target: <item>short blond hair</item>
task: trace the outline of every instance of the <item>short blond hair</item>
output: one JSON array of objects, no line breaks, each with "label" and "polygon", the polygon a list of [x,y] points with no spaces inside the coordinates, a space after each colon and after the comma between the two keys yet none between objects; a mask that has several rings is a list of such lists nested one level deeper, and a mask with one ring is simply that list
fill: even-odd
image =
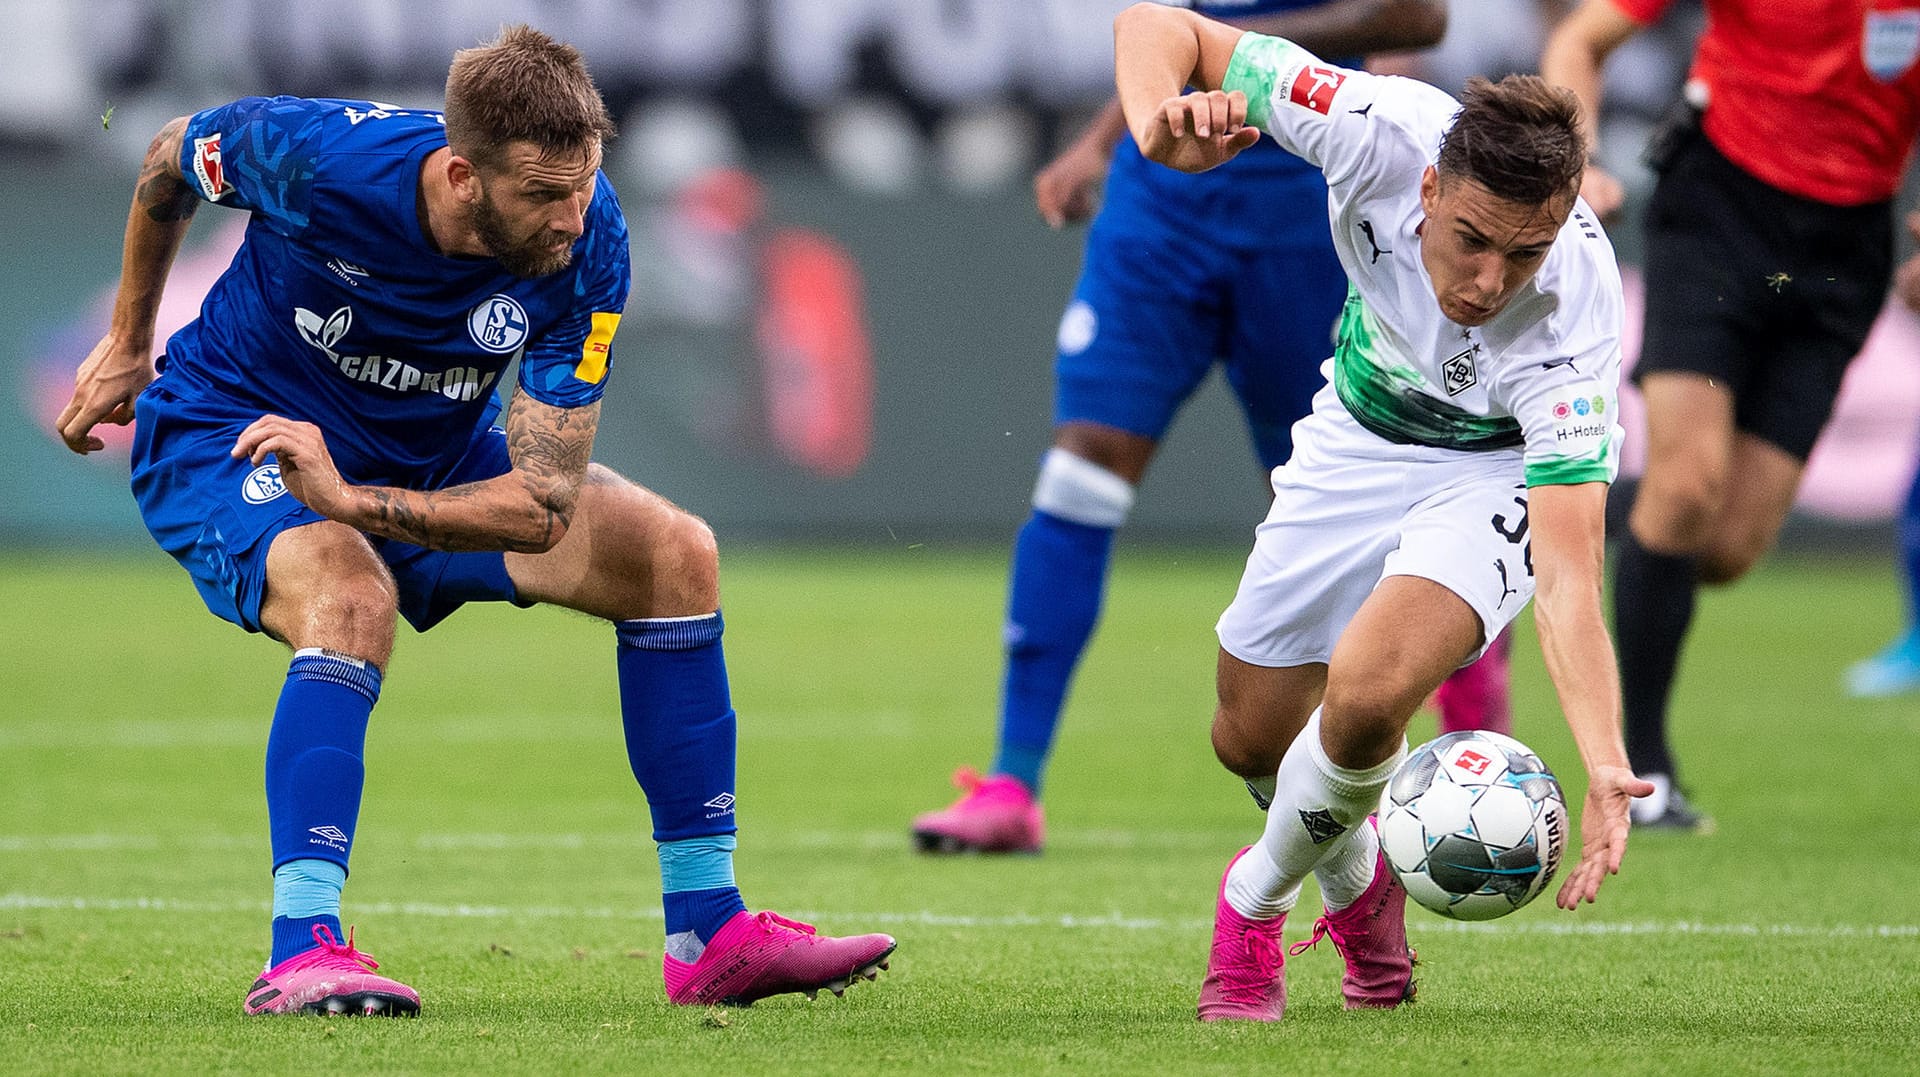
[{"label": "short blond hair", "polygon": [[530,141],[547,153],[576,151],[614,136],[616,129],[579,50],[523,24],[504,27],[493,42],[456,52],[447,77],[445,119],[447,139],[453,151],[483,167],[499,166],[509,142]]}]

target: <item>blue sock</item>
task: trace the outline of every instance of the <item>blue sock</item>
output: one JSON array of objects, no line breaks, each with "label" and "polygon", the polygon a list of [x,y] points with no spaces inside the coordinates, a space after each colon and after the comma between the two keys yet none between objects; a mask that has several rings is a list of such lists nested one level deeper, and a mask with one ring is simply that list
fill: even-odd
[{"label": "blue sock", "polygon": [[[313,946],[311,925],[324,921],[338,936],[338,885],[327,880],[345,878],[364,780],[364,745],[369,716],[380,692],[381,674],[371,663],[314,648],[295,652],[275,713],[266,751],[265,782],[275,877],[274,963]],[[290,869],[282,883],[282,868]]]},{"label": "blue sock", "polygon": [[629,763],[647,798],[660,852],[670,954],[675,936],[681,937],[681,951],[695,954],[732,914],[745,908],[732,876],[736,721],[731,704],[722,644],[723,620],[718,612],[704,617],[629,620],[617,624],[617,668]]},{"label": "blue sock", "polygon": [[1903,572],[1903,582],[1907,603],[1907,622],[1906,639],[1911,645],[1920,633],[1920,470],[1917,470],[1897,525]]},{"label": "blue sock", "polygon": [[1115,530],[1070,522],[1036,508],[1018,535],[1014,548],[1005,636],[1007,661],[1003,691],[999,749],[992,771],[1019,778],[1037,797],[1069,682],[1098,620]]},{"label": "blue sock", "polygon": [[732,854],[738,842],[732,834],[659,843],[658,852],[661,871],[665,927],[669,952],[682,962],[696,960],[705,944],[735,915],[746,908],[734,880]]},{"label": "blue sock", "polygon": [[342,891],[346,876],[346,870],[330,860],[300,859],[281,864],[273,874],[274,885],[271,966],[315,947],[314,926],[323,924],[337,940],[344,937],[339,914]]}]

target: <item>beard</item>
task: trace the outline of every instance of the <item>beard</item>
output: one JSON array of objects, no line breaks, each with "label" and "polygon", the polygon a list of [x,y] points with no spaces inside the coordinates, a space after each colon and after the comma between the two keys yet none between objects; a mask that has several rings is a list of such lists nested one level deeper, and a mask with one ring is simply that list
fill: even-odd
[{"label": "beard", "polygon": [[560,271],[571,265],[572,243],[555,252],[549,244],[565,237],[545,229],[524,240],[515,241],[505,219],[484,194],[471,205],[471,224],[489,253],[507,272],[524,279],[543,277]]}]

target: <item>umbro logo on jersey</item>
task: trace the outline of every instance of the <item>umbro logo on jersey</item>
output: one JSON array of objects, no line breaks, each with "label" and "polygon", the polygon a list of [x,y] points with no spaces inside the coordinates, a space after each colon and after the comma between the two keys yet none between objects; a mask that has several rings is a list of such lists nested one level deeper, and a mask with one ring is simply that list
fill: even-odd
[{"label": "umbro logo on jersey", "polygon": [[733,813],[733,808],[736,802],[735,796],[730,792],[725,792],[705,802],[704,806],[713,810],[707,814],[706,818],[712,818]]},{"label": "umbro logo on jersey", "polygon": [[359,282],[356,278],[369,278],[369,271],[363,267],[337,258],[329,260],[326,264],[329,271],[353,287],[359,287]]},{"label": "umbro logo on jersey", "polygon": [[1473,359],[1475,348],[1470,348],[1455,355],[1444,363],[1441,370],[1448,395],[1453,396],[1476,384],[1477,375]]}]

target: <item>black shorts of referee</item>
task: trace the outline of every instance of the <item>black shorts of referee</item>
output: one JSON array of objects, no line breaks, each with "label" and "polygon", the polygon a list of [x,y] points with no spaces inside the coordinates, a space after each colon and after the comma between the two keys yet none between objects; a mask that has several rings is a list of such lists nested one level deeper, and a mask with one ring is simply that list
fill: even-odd
[{"label": "black shorts of referee", "polygon": [[1788,194],[1752,176],[1727,159],[1695,125],[1674,133],[1647,211],[1644,273],[1647,293],[1644,342],[1633,377],[1636,383],[1653,371],[1685,371],[1705,375],[1731,388],[1736,426],[1805,461],[1831,411],[1847,366],[1860,349],[1887,295],[1893,264],[1893,227],[1891,202],[1841,207]]}]

